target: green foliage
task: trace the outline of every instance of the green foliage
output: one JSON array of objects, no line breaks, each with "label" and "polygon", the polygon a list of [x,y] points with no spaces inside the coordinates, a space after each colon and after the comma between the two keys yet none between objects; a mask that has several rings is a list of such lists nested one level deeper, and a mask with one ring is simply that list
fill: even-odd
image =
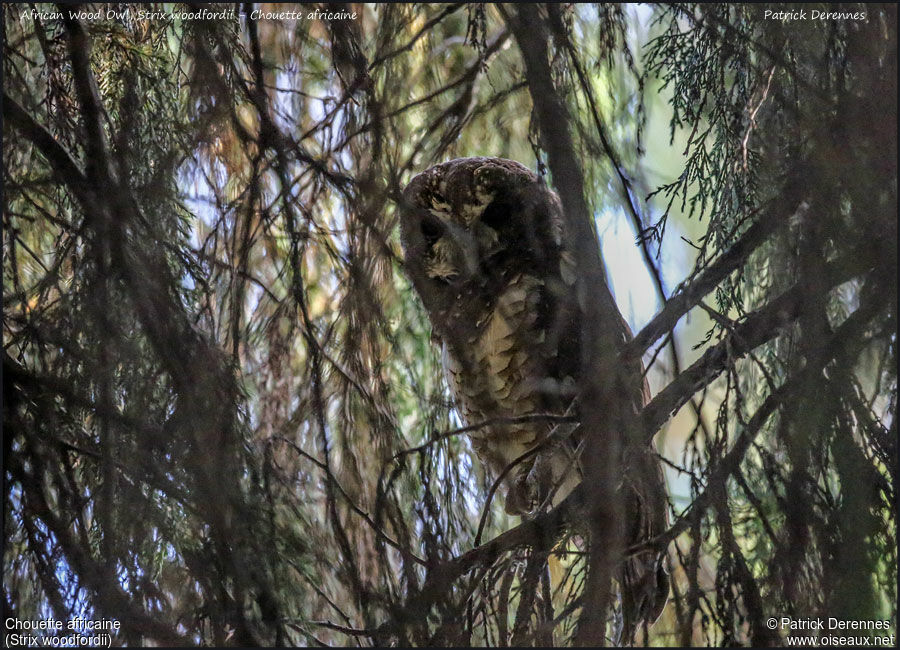
[{"label": "green foliage", "polygon": [[[473,5],[354,5],[355,21],[68,20],[20,18],[22,8],[4,4],[4,590],[7,607],[19,619],[105,617],[122,621],[119,643],[291,645],[365,643],[492,645],[570,642],[580,625],[589,546],[578,522],[566,524],[547,548],[503,512],[455,414],[425,313],[403,272],[395,216],[401,189],[415,173],[448,158],[479,155],[509,157],[546,173],[522,56],[505,18],[513,6]],[[691,425],[668,430],[672,484],[683,481],[688,504],[674,499],[668,545],[673,601],[657,624],[636,639],[649,644],[751,644],[778,640],[761,626],[769,616],[896,620],[896,154],[896,10],[864,5],[864,21],[767,22],[755,5],[667,5],[643,12],[624,5],[548,6],[540,10],[551,38],[551,68],[585,177],[585,196],[594,215],[618,210],[632,221],[650,271],[658,274],[663,243],[703,222],[695,261],[664,310],[721,268],[732,246],[762,232],[684,311],[711,319],[705,338],[671,323],[650,337],[697,347],[704,356],[689,369],[659,370],[656,353],[645,357],[649,371],[683,395],[658,407],[687,405]],[[671,158],[654,163],[665,143],[645,141],[667,123]],[[659,183],[646,171],[675,165],[679,172]],[[98,107],[78,91],[88,81],[96,87]],[[157,3],[152,9],[173,14],[183,6]],[[618,604],[609,615],[611,638],[619,622]]]}]

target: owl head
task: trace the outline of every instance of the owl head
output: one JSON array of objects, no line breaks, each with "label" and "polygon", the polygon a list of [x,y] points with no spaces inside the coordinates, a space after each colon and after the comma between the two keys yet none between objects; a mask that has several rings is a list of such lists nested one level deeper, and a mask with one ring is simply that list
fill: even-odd
[{"label": "owl head", "polygon": [[534,173],[519,163],[504,159],[479,157],[452,160],[435,166],[415,177],[404,191],[401,209],[401,235],[408,272],[432,316],[456,303],[469,301],[477,304],[495,291],[502,282],[520,269],[538,275],[544,267],[552,267],[558,257],[561,240],[561,212],[558,199]]}]

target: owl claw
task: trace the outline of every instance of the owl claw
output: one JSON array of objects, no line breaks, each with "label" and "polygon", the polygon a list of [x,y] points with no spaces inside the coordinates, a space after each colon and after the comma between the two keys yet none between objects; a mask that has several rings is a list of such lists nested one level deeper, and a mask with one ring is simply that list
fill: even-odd
[{"label": "owl claw", "polygon": [[507,493],[504,505],[504,509],[507,514],[514,515],[524,515],[528,513],[527,503],[527,499],[525,495],[525,486],[521,477],[515,481],[509,482],[507,488]]},{"label": "owl claw", "polygon": [[552,466],[550,458],[550,453],[545,451],[537,454],[534,462],[528,474],[527,483],[529,487],[529,491],[530,503],[532,511],[541,509],[546,505],[550,497],[550,493],[553,483]]},{"label": "owl claw", "polygon": [[505,505],[506,513],[511,514],[524,516],[533,512],[535,507],[534,490],[530,479],[533,466],[529,467],[519,467],[514,473],[514,477],[511,477],[508,483],[507,495]]},{"label": "owl claw", "polygon": [[509,485],[506,502],[506,510],[509,514],[526,515],[533,514],[540,510],[549,500],[552,477],[549,459],[542,453],[538,453],[531,465],[519,469],[514,480]]}]

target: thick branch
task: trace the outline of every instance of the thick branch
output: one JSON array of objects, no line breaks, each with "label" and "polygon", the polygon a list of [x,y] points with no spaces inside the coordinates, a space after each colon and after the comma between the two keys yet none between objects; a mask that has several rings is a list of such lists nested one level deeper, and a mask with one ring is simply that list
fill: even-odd
[{"label": "thick branch", "polygon": [[576,643],[584,645],[603,645],[605,641],[606,613],[610,598],[610,581],[621,551],[621,502],[615,486],[623,435],[628,437],[629,419],[621,416],[629,407],[627,367],[616,364],[617,351],[625,338],[622,320],[608,286],[590,211],[585,199],[583,174],[568,131],[567,110],[554,86],[548,61],[548,35],[536,5],[522,4],[507,18],[521,51],[542,143],[563,207],[567,244],[573,255],[579,274],[576,289],[581,315],[581,364],[580,409],[585,431],[589,432],[584,457],[584,480],[592,486],[592,501],[589,507],[591,541],[584,609],[580,620]]},{"label": "thick branch", "polygon": [[623,359],[638,359],[654,341],[673,329],[679,320],[731,273],[743,265],[753,251],[760,246],[777,227],[787,219],[778,219],[774,214],[766,214],[747,229],[736,243],[705,270],[689,285],[668,300],[665,306],[625,347]]},{"label": "thick branch", "polygon": [[850,315],[820,347],[820,353],[814,356],[801,371],[769,394],[739,434],[732,447],[719,462],[709,471],[705,489],[690,505],[664,535],[640,545],[628,549],[629,553],[639,552],[643,548],[652,547],[663,548],[672,540],[689,527],[696,514],[710,505],[718,489],[740,466],[746,453],[768,419],[775,411],[797,395],[811,380],[819,376],[825,367],[835,358],[849,354],[851,345],[860,346],[865,329],[883,306],[871,301]]},{"label": "thick branch", "polygon": [[[716,345],[706,351],[703,356],[677,377],[652,400],[644,409],[641,416],[644,435],[648,442],[666,421],[697,392],[714,380],[736,358],[742,356],[775,337],[785,328],[790,326],[809,305],[824,301],[824,294],[810,294],[804,284],[797,284],[755,312],[735,327]],[[867,265],[863,255],[854,255],[828,265],[820,286],[827,291],[867,270]]]},{"label": "thick branch", "polygon": [[69,152],[59,143],[49,131],[35,120],[22,106],[11,97],[3,90],[3,117],[28,140],[32,143],[50,164],[57,177],[83,206],[89,206],[92,202],[86,178],[77,162]]}]

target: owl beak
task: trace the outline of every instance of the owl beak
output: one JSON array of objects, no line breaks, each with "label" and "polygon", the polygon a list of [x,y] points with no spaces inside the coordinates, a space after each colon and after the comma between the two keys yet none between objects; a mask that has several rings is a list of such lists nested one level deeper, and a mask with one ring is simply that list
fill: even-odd
[{"label": "owl beak", "polygon": [[477,243],[474,237],[469,231],[455,223],[449,222],[444,222],[446,234],[450,236],[456,245],[456,250],[461,252],[461,260],[463,272],[466,278],[470,279],[476,277],[480,272],[480,267],[477,254],[478,250]]}]

